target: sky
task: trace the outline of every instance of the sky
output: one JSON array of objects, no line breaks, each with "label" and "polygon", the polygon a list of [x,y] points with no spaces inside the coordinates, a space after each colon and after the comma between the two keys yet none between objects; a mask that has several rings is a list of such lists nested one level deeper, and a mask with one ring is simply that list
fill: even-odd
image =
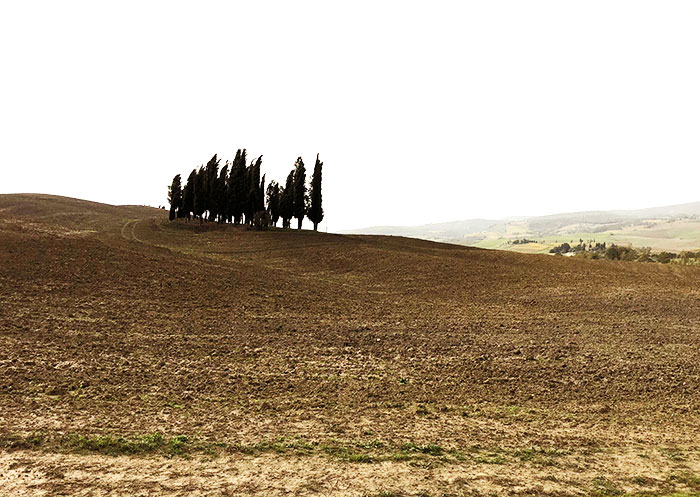
[{"label": "sky", "polygon": [[317,152],[323,162],[323,205],[326,217],[319,229],[333,231],[379,225],[410,225],[475,218],[497,218],[585,210],[639,208],[700,200],[700,1],[429,1],[278,2],[34,1],[2,2],[0,17],[0,193],[36,192],[56,194],[116,204],[164,205],[173,175],[186,174],[216,153],[223,163],[243,147],[251,158],[263,155],[263,174],[282,183],[300,155],[311,173]]}]

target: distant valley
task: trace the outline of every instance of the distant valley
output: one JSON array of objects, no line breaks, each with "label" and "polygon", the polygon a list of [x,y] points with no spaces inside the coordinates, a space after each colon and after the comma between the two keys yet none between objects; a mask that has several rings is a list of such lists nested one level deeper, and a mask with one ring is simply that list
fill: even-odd
[{"label": "distant valley", "polygon": [[527,253],[545,253],[563,242],[576,243],[580,240],[611,243],[636,247],[647,247],[657,251],[666,250],[673,251],[694,250],[700,248],[700,202],[635,210],[574,212],[534,217],[516,217],[497,220],[477,219],[413,226],[380,226],[348,231],[353,234],[377,234],[402,236],[486,248],[508,250]]}]

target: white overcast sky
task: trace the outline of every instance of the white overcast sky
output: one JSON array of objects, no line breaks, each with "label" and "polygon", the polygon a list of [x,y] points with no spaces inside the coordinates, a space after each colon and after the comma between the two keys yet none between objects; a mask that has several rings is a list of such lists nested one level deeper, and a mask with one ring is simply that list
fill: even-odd
[{"label": "white overcast sky", "polygon": [[215,154],[232,159],[236,148],[247,147],[250,157],[262,154],[266,178],[282,181],[300,154],[311,170],[317,151],[324,162],[324,229],[335,230],[383,224],[415,224],[481,217],[493,218],[591,209],[636,208],[700,200],[700,7],[699,1],[481,1],[265,2],[183,2],[7,1],[0,8],[0,193],[31,192],[51,193],[117,204],[165,205],[167,186],[175,173],[186,173]]}]

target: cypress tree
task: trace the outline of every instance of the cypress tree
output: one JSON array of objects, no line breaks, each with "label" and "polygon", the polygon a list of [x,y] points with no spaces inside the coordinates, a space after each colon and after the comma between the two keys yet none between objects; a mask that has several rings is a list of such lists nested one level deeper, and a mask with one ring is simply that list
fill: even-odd
[{"label": "cypress tree", "polygon": [[280,215],[283,220],[283,228],[289,228],[294,212],[294,170],[291,170],[287,178],[285,185],[280,194]]},{"label": "cypress tree", "polygon": [[308,217],[312,222],[314,226],[314,231],[317,231],[318,225],[323,219],[324,215],[322,207],[322,196],[321,191],[322,169],[323,163],[319,159],[319,155],[318,153],[311,182],[310,203]]},{"label": "cypress tree", "polygon": [[292,217],[297,218],[297,228],[301,230],[304,217],[308,216],[317,230],[324,217],[321,190],[323,161],[317,156],[310,187],[307,192],[305,167],[302,157],[298,157],[286,180],[284,187],[272,180],[265,190],[266,175],[261,175],[262,155],[246,166],[247,154],[246,149],[238,149],[232,162],[219,169],[220,161],[215,154],[206,164],[194,169],[189,175],[185,187],[181,183],[181,175],[176,175],[168,189],[168,199],[170,203],[170,219],[185,217],[189,221],[192,215],[199,217],[200,223],[211,220],[220,223],[232,222],[251,224],[258,213],[274,225],[282,217],[283,227],[290,228]]},{"label": "cypress tree", "polygon": [[253,216],[258,209],[259,203],[258,197],[262,194],[259,192],[260,184],[260,171],[262,160],[262,155],[256,161],[251,163],[248,169],[248,200],[245,213],[245,220],[246,224],[252,224]]},{"label": "cypress tree", "polygon": [[172,183],[168,189],[168,200],[170,204],[170,208],[169,217],[170,221],[174,220],[178,216],[180,211],[182,207],[182,200],[181,177],[178,173],[173,179]]},{"label": "cypress tree", "polygon": [[240,157],[241,150],[236,151],[236,155],[230,167],[230,172],[227,179],[226,198],[226,214],[228,222],[235,222],[234,212],[235,210],[235,204],[236,196],[235,198],[237,174],[236,168]]},{"label": "cypress tree", "polygon": [[236,156],[233,162],[230,177],[230,183],[231,187],[229,193],[231,209],[231,215],[233,216],[235,224],[240,224],[243,216],[246,211],[249,187],[246,166],[246,150],[238,149]]},{"label": "cypress tree", "polygon": [[204,187],[205,193],[205,210],[208,211],[208,220],[212,220],[212,218],[216,216],[216,210],[217,206],[216,201],[216,185],[218,177],[218,167],[220,160],[217,159],[217,154],[215,154],[206,165],[204,182],[205,181]]},{"label": "cypress tree", "polygon": [[196,175],[194,186],[194,199],[193,203],[194,211],[194,215],[199,218],[201,224],[203,220],[203,215],[206,209],[207,197],[204,166],[201,166]]},{"label": "cypress tree", "polygon": [[303,220],[306,213],[306,202],[307,198],[306,193],[306,176],[305,167],[302,159],[300,156],[295,163],[293,186],[293,215],[298,221],[298,229],[301,229]]},{"label": "cypress tree", "polygon": [[273,226],[275,226],[280,216],[280,188],[279,184],[275,181],[271,181],[267,188],[267,208],[270,215],[271,221]]},{"label": "cypress tree", "polygon": [[193,169],[188,178],[185,186],[183,190],[183,215],[188,222],[194,209],[194,190],[197,173],[197,169]]},{"label": "cypress tree", "polygon": [[221,170],[218,178],[216,182],[215,193],[216,210],[218,217],[218,221],[221,225],[226,221],[227,203],[227,198],[226,194],[227,190],[227,177],[229,165],[227,160],[225,165]]},{"label": "cypress tree", "polygon": [[264,195],[265,189],[265,176],[263,173],[258,190],[257,197],[257,204],[256,211],[265,211],[265,193]]}]

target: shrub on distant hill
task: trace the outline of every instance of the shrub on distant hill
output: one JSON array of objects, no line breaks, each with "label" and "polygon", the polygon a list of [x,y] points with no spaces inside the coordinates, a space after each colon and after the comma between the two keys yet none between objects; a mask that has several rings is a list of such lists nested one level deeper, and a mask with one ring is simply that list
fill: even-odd
[{"label": "shrub on distant hill", "polygon": [[621,255],[620,250],[616,245],[612,244],[606,249],[606,250],[604,254],[607,259],[614,260],[619,260]]},{"label": "shrub on distant hill", "polygon": [[555,254],[562,254],[567,253],[571,250],[571,246],[566,242],[565,242],[560,245],[555,247],[550,250],[550,253]]},{"label": "shrub on distant hill", "polygon": [[665,264],[678,257],[679,256],[675,253],[663,251],[656,255],[656,258],[657,262]]}]

